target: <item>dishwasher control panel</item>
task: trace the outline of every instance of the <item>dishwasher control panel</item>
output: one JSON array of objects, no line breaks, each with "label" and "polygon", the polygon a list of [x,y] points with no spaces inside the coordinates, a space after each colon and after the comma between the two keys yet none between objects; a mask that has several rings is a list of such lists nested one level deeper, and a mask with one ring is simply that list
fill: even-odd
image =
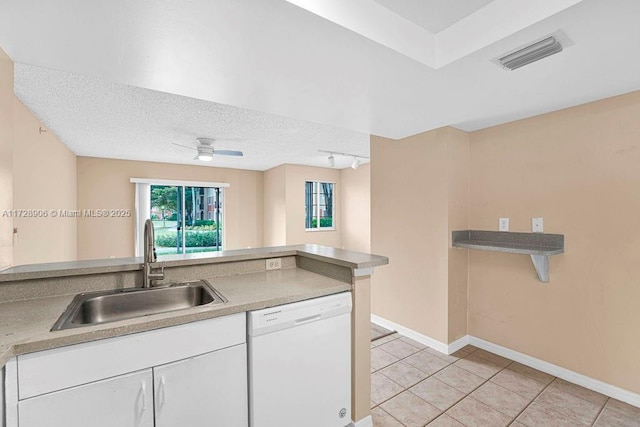
[{"label": "dishwasher control panel", "polygon": [[254,311],[248,313],[248,331],[250,336],[255,336],[270,332],[343,314],[351,312],[352,304],[350,292],[337,294],[328,296]]}]

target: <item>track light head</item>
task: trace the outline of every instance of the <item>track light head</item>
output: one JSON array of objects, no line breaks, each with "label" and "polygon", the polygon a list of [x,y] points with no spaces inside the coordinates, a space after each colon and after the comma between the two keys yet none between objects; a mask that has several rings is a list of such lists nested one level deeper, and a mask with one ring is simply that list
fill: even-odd
[{"label": "track light head", "polygon": [[361,163],[361,161],[356,157],[354,157],[354,159],[351,165],[351,168],[355,170],[357,170]]},{"label": "track light head", "polygon": [[335,167],[335,159],[333,155],[334,154],[330,154],[329,158],[328,156],[329,165],[331,168]]}]

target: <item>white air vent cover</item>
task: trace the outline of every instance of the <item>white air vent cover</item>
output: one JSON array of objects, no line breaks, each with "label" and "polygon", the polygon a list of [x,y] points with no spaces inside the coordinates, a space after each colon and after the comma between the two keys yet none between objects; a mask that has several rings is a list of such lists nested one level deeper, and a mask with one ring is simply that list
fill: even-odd
[{"label": "white air vent cover", "polygon": [[495,59],[494,62],[509,70],[514,70],[547,57],[563,51],[563,48],[571,44],[565,34],[560,31],[556,33],[526,46],[520,48],[505,55]]}]

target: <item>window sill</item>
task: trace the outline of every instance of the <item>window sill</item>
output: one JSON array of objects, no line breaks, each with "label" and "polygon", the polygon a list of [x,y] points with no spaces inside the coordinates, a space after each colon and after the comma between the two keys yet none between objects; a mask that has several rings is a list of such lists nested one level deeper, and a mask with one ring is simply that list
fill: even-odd
[{"label": "window sill", "polygon": [[322,228],[319,228],[305,229],[306,232],[315,232],[332,231],[336,231],[336,228],[334,227],[330,228],[326,227]]}]

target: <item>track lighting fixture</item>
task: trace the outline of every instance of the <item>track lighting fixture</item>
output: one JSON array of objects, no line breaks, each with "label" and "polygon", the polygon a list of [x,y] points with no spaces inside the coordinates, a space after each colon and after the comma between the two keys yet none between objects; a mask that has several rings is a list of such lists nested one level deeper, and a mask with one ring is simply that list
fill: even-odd
[{"label": "track lighting fixture", "polygon": [[360,165],[361,161],[356,157],[354,155],[354,159],[351,165],[351,168],[355,170],[357,170]]},{"label": "track lighting fixture", "polygon": [[328,158],[329,166],[334,169],[336,163],[334,156],[339,156],[352,157],[354,161],[350,164],[352,169],[357,170],[362,163],[362,159],[369,159],[369,157],[365,156],[339,152],[323,150],[318,150],[319,152],[329,154]]}]

